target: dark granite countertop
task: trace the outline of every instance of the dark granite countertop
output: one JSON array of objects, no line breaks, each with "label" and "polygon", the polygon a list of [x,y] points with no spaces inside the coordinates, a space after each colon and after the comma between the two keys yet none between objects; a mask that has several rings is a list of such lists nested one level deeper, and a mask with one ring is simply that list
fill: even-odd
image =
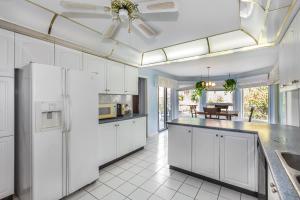
[{"label": "dark granite countertop", "polygon": [[235,131],[253,134],[257,134],[260,142],[262,146],[264,153],[272,173],[277,186],[281,199],[282,200],[300,200],[299,196],[288,176],[275,151],[275,150],[284,151],[288,151],[300,154],[300,128],[292,126],[277,125],[273,125],[265,123],[258,123],[238,122],[223,120],[200,119],[198,118],[180,118],[172,121],[168,122],[168,124],[188,126],[221,130]]},{"label": "dark granite countertop", "polygon": [[103,119],[99,120],[99,124],[109,123],[114,122],[126,120],[137,118],[145,117],[148,115],[144,114],[132,114],[130,115],[126,115],[122,117],[119,117],[107,119]]}]

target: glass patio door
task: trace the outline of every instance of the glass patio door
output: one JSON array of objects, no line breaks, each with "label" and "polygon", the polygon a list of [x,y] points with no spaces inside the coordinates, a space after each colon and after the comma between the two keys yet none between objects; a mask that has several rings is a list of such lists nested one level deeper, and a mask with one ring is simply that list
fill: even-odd
[{"label": "glass patio door", "polygon": [[159,87],[158,95],[159,97],[158,104],[159,102],[158,113],[158,131],[162,131],[167,129],[167,125],[166,122],[171,119],[171,89],[169,88]]}]

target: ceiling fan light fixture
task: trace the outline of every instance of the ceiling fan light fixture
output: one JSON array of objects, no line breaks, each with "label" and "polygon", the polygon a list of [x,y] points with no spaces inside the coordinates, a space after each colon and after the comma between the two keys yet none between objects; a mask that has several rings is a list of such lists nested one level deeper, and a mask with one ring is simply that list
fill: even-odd
[{"label": "ceiling fan light fixture", "polygon": [[138,9],[136,4],[130,0],[112,0],[111,7],[112,12],[119,15],[121,10],[122,13],[122,10],[127,10],[129,18],[132,20],[137,18],[138,16]]}]

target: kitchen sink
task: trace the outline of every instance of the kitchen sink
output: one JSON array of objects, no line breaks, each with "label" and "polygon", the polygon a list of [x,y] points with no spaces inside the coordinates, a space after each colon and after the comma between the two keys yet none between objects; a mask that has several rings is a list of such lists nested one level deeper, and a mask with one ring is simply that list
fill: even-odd
[{"label": "kitchen sink", "polygon": [[287,152],[276,151],[277,154],[279,158],[289,177],[300,197],[300,155],[295,153]]},{"label": "kitchen sink", "polygon": [[288,166],[298,171],[300,171],[300,155],[294,154],[287,152],[281,152],[281,155],[285,161]]}]

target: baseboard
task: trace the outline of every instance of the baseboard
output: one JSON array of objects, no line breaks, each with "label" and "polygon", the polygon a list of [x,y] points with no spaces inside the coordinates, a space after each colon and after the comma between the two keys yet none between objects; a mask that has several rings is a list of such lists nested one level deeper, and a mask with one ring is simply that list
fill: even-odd
[{"label": "baseboard", "polygon": [[142,148],[139,148],[127,154],[113,160],[100,166],[99,165],[99,170],[100,170],[106,167],[119,161],[135,153],[144,149],[144,147],[140,147]]},{"label": "baseboard", "polygon": [[198,178],[202,179],[206,181],[220,185],[233,190],[249,195],[254,197],[258,197],[258,193],[239,187],[226,183],[208,177],[195,173],[179,168],[172,166],[169,167],[169,168],[185,174]]}]

